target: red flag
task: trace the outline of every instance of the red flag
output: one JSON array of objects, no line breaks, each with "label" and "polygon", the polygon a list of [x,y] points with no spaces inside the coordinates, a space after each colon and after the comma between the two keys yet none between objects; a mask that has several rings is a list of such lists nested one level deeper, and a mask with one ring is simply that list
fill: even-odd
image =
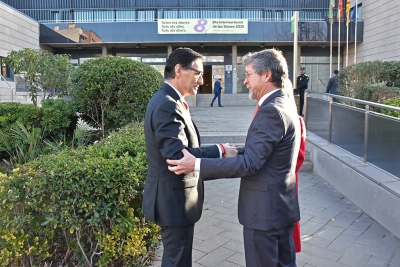
[{"label": "red flag", "polygon": [[338,0],[338,10],[337,21],[340,22],[340,20],[343,14],[343,0]]}]

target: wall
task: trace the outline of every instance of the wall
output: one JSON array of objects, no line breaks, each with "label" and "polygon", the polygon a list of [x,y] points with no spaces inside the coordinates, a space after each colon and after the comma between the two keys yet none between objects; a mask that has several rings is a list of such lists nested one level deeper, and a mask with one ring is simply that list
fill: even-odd
[{"label": "wall", "polygon": [[[378,1],[366,0],[362,1],[358,0],[358,4],[362,3],[362,18],[364,21],[364,39],[363,43],[357,45],[356,53],[357,55],[357,63],[361,62],[377,60],[387,61],[396,60],[400,60],[400,33],[399,29],[400,17],[397,12],[400,8],[400,2],[396,0],[382,0]],[[349,46],[349,65],[354,64],[354,43]],[[351,1],[351,6],[354,6],[355,0]]]},{"label": "wall", "polygon": [[[13,50],[19,50],[23,48],[40,49],[39,44],[39,23],[0,1],[0,56],[5,57]],[[5,81],[0,81],[0,102],[11,101],[11,90]],[[21,102],[26,102],[26,96],[21,96]],[[15,86],[14,82],[8,81],[8,82],[15,90]],[[18,95],[14,95],[14,101],[20,97]]]}]

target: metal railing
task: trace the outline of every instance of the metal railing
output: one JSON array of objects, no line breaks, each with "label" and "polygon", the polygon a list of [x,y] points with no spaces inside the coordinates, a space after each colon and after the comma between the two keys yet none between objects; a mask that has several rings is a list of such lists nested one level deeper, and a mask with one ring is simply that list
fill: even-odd
[{"label": "metal railing", "polygon": [[[400,166],[399,162],[400,154],[400,118],[395,117],[376,112],[371,108],[390,110],[400,113],[400,108],[377,103],[336,95],[309,90],[306,90],[304,110],[307,130],[327,140],[329,144],[335,144],[363,159],[363,165],[372,164],[400,178]],[[355,103],[357,106],[351,106],[344,103]]]},{"label": "metal railing", "polygon": [[14,102],[13,98],[14,94],[14,92],[13,88],[4,77],[0,74],[0,81],[2,81],[2,80],[6,82],[6,84],[10,87],[11,91],[11,102]]},{"label": "metal railing", "polygon": [[[289,22],[295,11],[299,11],[299,21],[323,21],[328,19],[329,8],[266,8],[244,7],[184,7],[164,7],[160,8],[150,7],[141,7],[139,8],[80,8],[40,9],[20,9],[18,10],[42,23],[49,23],[106,22],[146,21],[156,21],[159,19],[166,19],[211,18],[236,18],[240,19],[245,18],[251,21],[285,21]],[[335,17],[338,9],[334,9],[334,15]]]}]

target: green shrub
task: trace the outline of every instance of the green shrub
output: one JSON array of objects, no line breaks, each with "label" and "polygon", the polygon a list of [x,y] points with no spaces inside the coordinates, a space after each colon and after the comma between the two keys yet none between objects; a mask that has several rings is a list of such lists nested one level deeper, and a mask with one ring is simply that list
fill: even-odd
[{"label": "green shrub", "polygon": [[[400,97],[396,97],[396,98],[387,99],[383,99],[382,102],[384,104],[392,106],[399,107],[400,109]],[[398,112],[390,110],[385,109],[381,109],[381,112],[384,114],[399,118],[400,118],[400,112]]]},{"label": "green shrub", "polygon": [[159,87],[163,81],[161,74],[149,65],[126,58],[107,56],[86,60],[77,70],[72,79],[74,86],[74,101],[77,105],[78,111],[90,118],[96,124],[95,126],[101,128],[104,137],[105,131],[114,130],[134,121],[142,121],[144,117],[147,104],[154,93]]},{"label": "green shrub", "polygon": [[41,116],[41,112],[40,108],[32,104],[23,104],[11,102],[6,102],[4,103],[0,103],[0,159],[8,159],[10,155],[16,153],[16,146],[24,147],[23,142],[12,137],[13,132],[12,129],[19,129],[18,121],[30,132],[35,131],[32,129],[40,127]]},{"label": "green shrub", "polygon": [[145,222],[141,210],[142,195],[147,169],[143,125],[131,125],[90,146],[64,150],[58,154],[41,157],[14,170],[11,176],[0,175],[0,255],[0,265],[21,266],[43,266],[46,262],[56,266],[140,266],[141,260],[149,254],[151,249],[158,241],[158,226]]},{"label": "green shrub", "polygon": [[9,132],[10,129],[16,126],[16,122],[19,121],[29,129],[40,126],[41,116],[41,112],[40,108],[35,106],[32,104],[22,104],[14,102],[7,102],[3,103],[0,103],[0,129],[3,131]]},{"label": "green shrub", "polygon": [[41,108],[42,113],[41,124],[41,128],[43,129],[44,133],[47,138],[60,139],[64,138],[64,136],[68,136],[70,141],[77,121],[76,108],[71,101],[66,101],[62,99],[47,99],[41,102],[42,107]]}]

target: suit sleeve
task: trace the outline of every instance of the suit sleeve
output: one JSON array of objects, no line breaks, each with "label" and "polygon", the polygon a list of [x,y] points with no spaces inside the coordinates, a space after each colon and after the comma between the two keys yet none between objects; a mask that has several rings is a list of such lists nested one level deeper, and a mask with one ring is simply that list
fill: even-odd
[{"label": "suit sleeve", "polygon": [[278,145],[285,133],[285,126],[278,110],[273,105],[268,105],[259,110],[250,127],[245,147],[241,152],[244,152],[236,157],[221,159],[202,159],[200,167],[200,177],[205,179],[210,178],[229,178],[251,176],[258,172],[269,158],[273,152],[275,147]]},{"label": "suit sleeve", "polygon": [[332,79],[329,79],[328,84],[326,89],[326,93],[330,93],[329,92],[332,86]]},{"label": "suit sleeve", "polygon": [[[161,154],[164,159],[181,159],[183,156],[181,150],[185,148],[192,154],[197,157],[208,157],[212,158],[219,157],[219,150],[216,145],[203,148],[197,147],[198,148],[193,148],[185,146],[184,143],[190,143],[188,139],[186,126],[188,127],[185,123],[181,108],[173,101],[166,101],[159,106],[154,112],[152,125],[156,140]],[[198,136],[194,132],[195,138]]]}]

